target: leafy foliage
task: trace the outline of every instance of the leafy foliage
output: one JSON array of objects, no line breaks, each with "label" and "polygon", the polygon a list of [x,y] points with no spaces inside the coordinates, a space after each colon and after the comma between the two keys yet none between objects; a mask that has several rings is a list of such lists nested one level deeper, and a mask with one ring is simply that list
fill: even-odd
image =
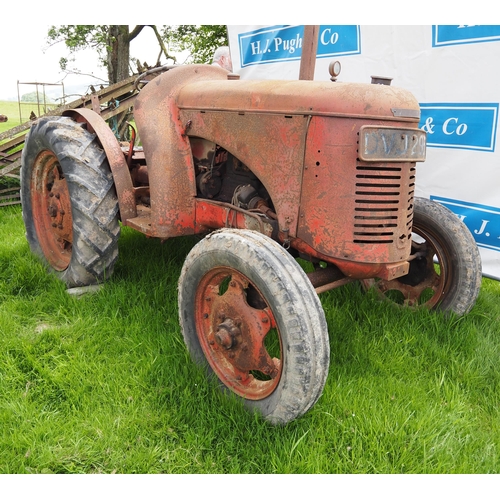
[{"label": "leafy foliage", "polygon": [[[60,68],[66,72],[70,60],[74,60],[76,51],[88,49],[95,50],[102,65],[108,69],[109,81],[113,83],[128,76],[127,71],[129,64],[129,42],[139,35],[145,26],[150,27],[155,33],[160,50],[156,66],[160,65],[160,58],[163,54],[167,58],[176,61],[174,56],[170,55],[168,47],[173,51],[181,51],[188,50],[191,54],[189,61],[195,63],[210,63],[216,47],[228,44],[226,25],[191,25],[163,26],[159,29],[154,25],[137,25],[131,30],[126,25],[61,25],[51,27],[48,32],[47,39],[49,43],[64,43],[69,50],[70,58],[64,57],[60,59]],[[121,67],[123,70],[117,72],[116,67]],[[138,67],[139,72],[143,69]]]},{"label": "leafy foliage", "polygon": [[[64,25],[60,26],[51,26],[47,36],[48,43],[56,43],[63,42],[69,50],[70,54],[74,54],[74,52],[85,49],[91,49],[97,52],[102,64],[106,66],[106,59],[107,37],[109,25]],[[60,63],[61,69],[67,70],[68,58],[61,58]]]},{"label": "leafy foliage", "polygon": [[174,50],[187,50],[191,53],[190,60],[194,63],[210,63],[214,52],[218,47],[228,45],[227,27],[224,25],[179,25],[177,26],[165,26],[163,32],[163,36]]}]

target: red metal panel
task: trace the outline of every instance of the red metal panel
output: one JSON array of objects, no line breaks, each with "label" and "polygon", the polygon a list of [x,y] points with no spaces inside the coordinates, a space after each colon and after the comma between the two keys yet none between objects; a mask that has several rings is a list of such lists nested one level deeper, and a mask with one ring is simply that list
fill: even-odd
[{"label": "red metal panel", "polygon": [[295,235],[298,215],[301,187],[304,146],[308,121],[307,117],[249,113],[181,111],[182,120],[191,122],[189,134],[207,139],[220,145],[239,159],[258,177],[268,191],[274,204],[281,230],[289,229],[291,236]]},{"label": "red metal panel", "polygon": [[357,119],[313,117],[308,135],[300,211],[298,237],[324,255],[347,261],[374,263],[393,263],[407,260],[410,250],[410,244],[414,172],[410,163],[397,163],[385,164],[361,162],[357,157],[357,133],[363,122]]},{"label": "red metal panel", "polygon": [[[216,67],[192,65],[177,68],[158,77],[146,86],[136,100],[135,116],[147,161],[151,190],[152,236],[169,237],[196,232],[195,171],[189,138],[203,138],[226,149],[251,170],[262,182],[272,199],[283,239],[290,237],[294,246],[293,238],[297,236],[305,241],[302,245],[330,258],[367,263],[399,263],[408,257],[412,194],[409,189],[412,173],[408,164],[401,164],[401,188],[396,194],[384,195],[385,187],[359,170],[364,165],[357,158],[357,132],[362,124],[417,126],[418,103],[410,93],[394,87],[364,84],[300,81],[249,81],[227,80],[227,72]],[[397,205],[395,210],[404,216],[395,221],[367,222],[381,201]],[[370,241],[378,238],[385,241],[388,231],[393,235],[390,244]],[[362,194],[373,186],[381,193]],[[409,118],[395,117],[403,110]],[[360,195],[364,204],[357,214]],[[368,178],[358,186],[358,179]]]},{"label": "red metal panel", "polygon": [[151,235],[165,238],[194,233],[195,207],[195,175],[189,139],[186,134],[190,124],[181,120],[175,99],[180,87],[196,80],[225,80],[228,72],[215,66],[205,66],[189,65],[175,68],[157,77],[142,89],[135,102],[134,115],[138,130],[144,149],[149,175],[151,199]]}]

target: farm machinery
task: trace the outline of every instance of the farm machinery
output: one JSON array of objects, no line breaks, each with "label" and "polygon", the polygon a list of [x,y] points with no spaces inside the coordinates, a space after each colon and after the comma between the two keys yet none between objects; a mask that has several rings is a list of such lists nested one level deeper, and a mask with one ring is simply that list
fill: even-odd
[{"label": "farm machinery", "polygon": [[[416,163],[426,160],[426,135],[419,127],[419,104],[410,92],[390,85],[320,81],[243,80],[221,68],[204,65],[173,66],[142,87],[134,102],[134,127],[130,144],[120,144],[99,114],[89,109],[70,110],[60,117],[41,117],[33,123],[22,154],[21,193],[27,239],[32,250],[69,287],[93,285],[111,277],[118,254],[120,226],[128,226],[152,238],[166,239],[195,234],[199,238],[184,262],[178,284],[179,319],[184,340],[192,358],[217,376],[223,387],[241,397],[247,407],[274,424],[284,424],[306,413],[320,397],[327,378],[330,356],[328,327],[318,294],[357,280],[363,287],[409,307],[425,307],[459,315],[467,313],[475,303],[481,283],[481,263],[478,249],[468,229],[452,212],[437,203],[415,196]],[[313,271],[306,274],[299,261],[308,261]]]}]

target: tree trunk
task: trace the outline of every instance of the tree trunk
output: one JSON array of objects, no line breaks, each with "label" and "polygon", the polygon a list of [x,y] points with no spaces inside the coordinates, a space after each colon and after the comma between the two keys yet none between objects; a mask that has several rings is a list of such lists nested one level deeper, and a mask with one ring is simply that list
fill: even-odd
[{"label": "tree trunk", "polygon": [[123,80],[129,77],[129,56],[130,42],[128,25],[110,25],[108,44],[108,74],[109,84],[113,84]]}]

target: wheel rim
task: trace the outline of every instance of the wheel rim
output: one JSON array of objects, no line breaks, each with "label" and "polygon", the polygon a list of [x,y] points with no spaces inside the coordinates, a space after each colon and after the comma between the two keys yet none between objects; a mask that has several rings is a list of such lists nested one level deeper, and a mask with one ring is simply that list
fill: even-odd
[{"label": "wheel rim", "polygon": [[397,304],[412,307],[424,307],[430,309],[435,308],[443,298],[449,285],[451,257],[439,243],[438,239],[431,233],[420,228],[414,227],[413,232],[418,237],[413,239],[411,253],[413,258],[410,262],[410,269],[407,275],[397,279],[388,281],[382,280],[365,280],[366,288],[375,287],[377,291]]},{"label": "wheel rim", "polygon": [[213,269],[202,278],[196,292],[195,299],[196,328],[199,341],[208,362],[215,373],[224,384],[234,392],[246,399],[257,400],[267,397],[277,388],[282,372],[282,347],[281,336],[271,309],[253,283],[241,273],[233,269],[225,267],[218,267]]},{"label": "wheel rim", "polygon": [[69,191],[57,157],[51,151],[45,150],[39,154],[35,160],[32,173],[31,194],[32,210],[35,227],[42,251],[50,266],[59,272],[67,268],[71,259],[73,237],[71,207]]}]

